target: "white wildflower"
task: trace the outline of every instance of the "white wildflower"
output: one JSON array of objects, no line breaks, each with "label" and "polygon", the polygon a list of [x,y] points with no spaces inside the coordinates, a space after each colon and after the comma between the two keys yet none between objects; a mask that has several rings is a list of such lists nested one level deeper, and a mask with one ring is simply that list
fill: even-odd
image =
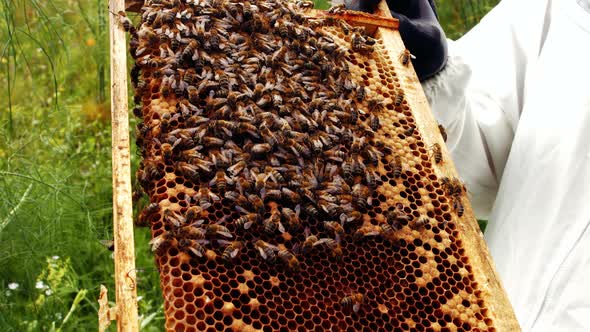
[{"label": "white wildflower", "polygon": [[47,288],[47,285],[42,281],[37,281],[35,285],[35,288],[38,289],[43,289]]},{"label": "white wildflower", "polygon": [[8,284],[8,288],[11,290],[16,290],[19,286],[19,284],[15,282],[10,283]]},{"label": "white wildflower", "polygon": [[55,255],[51,257],[53,260],[58,260],[60,257],[56,255]]},{"label": "white wildflower", "polygon": [[137,299],[138,302],[142,300],[143,298],[143,296],[138,296]]},{"label": "white wildflower", "polygon": [[49,296],[53,294],[51,293],[53,293],[51,289],[49,289],[49,288],[45,290],[45,295]]}]

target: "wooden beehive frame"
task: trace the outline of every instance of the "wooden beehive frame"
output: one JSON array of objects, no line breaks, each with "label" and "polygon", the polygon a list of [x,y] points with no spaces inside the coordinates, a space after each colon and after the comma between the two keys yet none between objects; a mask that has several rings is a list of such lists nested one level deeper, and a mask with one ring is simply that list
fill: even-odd
[{"label": "wooden beehive frame", "polygon": [[[496,272],[490,255],[469,203],[465,201],[465,213],[459,226],[460,230],[460,240],[473,268],[473,274],[480,287],[489,309],[489,314],[498,331],[516,331],[520,330],[517,320]],[[440,144],[445,162],[434,166],[437,177],[454,178],[458,176],[447,149],[439,133],[437,124],[431,112],[417,77],[411,65],[397,70],[402,78],[401,82],[406,98],[416,122],[416,128],[421,132],[424,142],[429,145]],[[386,3],[382,1],[378,9],[378,16],[348,12],[341,13],[337,16],[354,25],[362,25],[378,39],[382,40],[391,59],[397,59],[401,51],[405,49],[399,33],[396,29],[397,21],[392,19]],[[130,277],[119,271],[116,275],[119,330],[137,331],[137,315],[134,291],[127,286]],[[122,112],[127,112],[127,107],[116,96],[126,89],[126,77],[121,76],[115,68],[112,73],[113,99],[113,128],[126,129],[120,126],[122,120],[126,123],[127,115],[121,117]],[[122,264],[129,267],[129,261],[133,262],[133,255],[128,255],[130,249],[133,253],[132,241],[126,252],[123,246],[130,233],[129,227],[119,228],[116,217],[115,222],[115,238],[120,240],[115,244],[120,253],[127,253],[127,255],[116,255],[116,264]],[[124,160],[117,163],[125,153],[120,147],[121,142],[128,144],[128,138],[113,135],[114,170],[122,170],[122,175],[129,177],[129,163]],[[113,62],[124,63],[125,55],[120,52],[120,44],[124,39],[121,28],[112,20],[112,30],[120,30],[111,34],[111,43],[119,45],[118,50],[111,53]],[[120,196],[119,189],[128,185],[115,179],[114,171],[114,200],[117,210],[124,205],[130,210],[130,200],[125,198],[125,188],[123,192],[123,201],[117,201]],[[126,1],[126,8],[130,11],[139,11],[144,1]],[[122,1],[111,1],[111,10],[123,8]],[[126,293],[119,293],[119,288],[124,289]],[[124,222],[131,223],[126,217]],[[126,270],[132,271],[133,267]]]}]

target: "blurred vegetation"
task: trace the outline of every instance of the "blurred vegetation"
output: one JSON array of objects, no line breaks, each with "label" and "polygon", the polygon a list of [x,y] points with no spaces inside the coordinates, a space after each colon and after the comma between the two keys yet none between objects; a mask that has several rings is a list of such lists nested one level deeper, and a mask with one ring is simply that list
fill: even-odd
[{"label": "blurred vegetation", "polygon": [[434,0],[437,8],[439,19],[448,38],[456,40],[478,23],[484,15],[492,9],[495,5],[499,3],[499,0]]},{"label": "blurred vegetation", "polygon": [[[112,238],[110,135],[108,87],[108,21],[106,0],[59,0],[49,1],[27,0],[0,0],[2,14],[0,18],[0,84],[2,88],[0,102],[0,313],[0,331],[75,331],[96,330],[99,284],[106,284],[114,301],[113,266],[111,255],[98,241]],[[136,229],[136,244],[139,304],[143,331],[161,331],[163,324],[163,310],[157,270],[148,248],[149,232],[145,229]],[[450,37],[457,37],[475,23],[492,2],[440,0],[438,4],[441,19]],[[138,165],[136,154],[132,152],[132,165]],[[327,2],[317,2],[321,8],[328,8]],[[132,116],[132,129],[136,120]]]}]

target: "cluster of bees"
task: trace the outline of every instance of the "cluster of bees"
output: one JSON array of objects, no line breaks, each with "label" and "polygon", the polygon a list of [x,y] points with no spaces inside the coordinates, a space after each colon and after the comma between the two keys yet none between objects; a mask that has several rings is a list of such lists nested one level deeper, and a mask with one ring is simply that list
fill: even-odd
[{"label": "cluster of bees", "polygon": [[[208,250],[218,251],[225,262],[234,262],[245,247],[254,248],[266,263],[281,265],[290,272],[300,270],[300,257],[315,252],[325,252],[339,260],[342,256],[342,242],[348,233],[354,241],[373,236],[393,241],[403,222],[417,229],[429,223],[429,218],[414,218],[404,213],[401,203],[392,211],[385,211],[386,222],[378,226],[363,223],[363,213],[371,207],[373,192],[381,181],[377,168],[387,154],[395,178],[400,178],[404,168],[400,157],[373,136],[380,129],[379,113],[385,110],[385,100],[368,97],[367,88],[353,80],[346,57],[347,52],[371,53],[376,42],[362,30],[334,17],[312,17],[305,14],[314,5],[308,1],[295,2],[263,0],[238,1],[234,0],[148,0],[142,11],[141,23],[137,28],[120,12],[121,25],[131,34],[130,51],[136,63],[131,73],[135,92],[135,115],[143,118],[148,112],[145,96],[158,95],[160,99],[173,100],[175,105],[138,125],[137,142],[144,158],[137,173],[138,181],[149,194],[150,185],[164,178],[163,164],[194,185],[196,194],[186,199],[190,206],[183,212],[152,202],[141,213],[140,220],[149,220],[152,215],[161,214],[166,231],[154,237],[150,243],[155,252],[162,256],[172,245],[198,259]],[[349,50],[337,45],[322,29],[327,26],[341,29],[351,40]],[[213,222],[202,216],[217,202],[233,208],[233,213]],[[358,311],[363,300],[363,294],[356,293],[342,299],[341,306],[347,310]],[[289,248],[275,240],[284,233],[302,239]],[[449,194],[460,202],[457,184],[449,180],[446,184]],[[405,96],[400,90],[391,100],[395,106],[401,105]],[[443,161],[439,147],[433,151],[436,163]],[[406,51],[400,59],[406,65],[411,55]],[[251,241],[243,241],[244,233],[256,234]],[[159,151],[157,155],[148,155],[147,149]],[[330,11],[337,12],[343,8],[335,7]]]}]

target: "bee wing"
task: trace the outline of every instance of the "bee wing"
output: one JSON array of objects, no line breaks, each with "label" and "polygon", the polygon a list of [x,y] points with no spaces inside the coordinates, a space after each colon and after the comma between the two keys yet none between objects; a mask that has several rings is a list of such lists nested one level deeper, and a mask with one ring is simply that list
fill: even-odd
[{"label": "bee wing", "polygon": [[238,205],[234,207],[236,208],[235,209],[239,212],[244,214],[248,214],[250,212],[248,211],[242,207]]},{"label": "bee wing", "polygon": [[233,135],[233,133],[228,129],[224,127],[221,128],[228,137],[232,137]]},{"label": "bee wing", "polygon": [[214,178],[210,181],[209,182],[209,186],[213,186],[217,183],[217,179],[216,177],[212,177]]},{"label": "bee wing", "polygon": [[250,222],[246,222],[244,225],[244,229],[246,230],[250,229],[254,222],[255,221],[248,221]]},{"label": "bee wing", "polygon": [[343,227],[347,222],[351,221],[351,218],[346,215],[345,213],[341,213],[340,216],[340,222]]},{"label": "bee wing", "polygon": [[231,242],[223,239],[218,239],[217,242],[219,245],[223,245],[227,246],[231,244]]},{"label": "bee wing", "polygon": [[295,254],[299,254],[301,251],[301,245],[300,243],[296,243],[292,248],[292,252]]},{"label": "bee wing", "polygon": [[204,219],[200,219],[196,221],[189,226],[191,226],[195,227],[199,226],[203,224],[205,220]]},{"label": "bee wing", "polygon": [[232,234],[226,231],[217,231],[216,233],[220,235],[228,238],[232,238],[233,236]]},{"label": "bee wing", "polygon": [[150,246],[152,251],[156,251],[156,249],[160,246],[163,241],[163,239],[159,236],[150,240],[149,243]]},{"label": "bee wing", "polygon": [[281,233],[285,233],[285,229],[282,223],[279,220],[278,224],[278,228]]},{"label": "bee wing", "polygon": [[231,258],[235,258],[239,253],[240,252],[240,248],[236,248],[230,252],[230,256]]},{"label": "bee wing", "polygon": [[202,252],[196,249],[197,248],[189,247],[189,250],[195,255],[199,257],[203,257],[203,256]]},{"label": "bee wing", "polygon": [[315,247],[323,244],[328,242],[328,241],[332,239],[329,238],[322,238],[320,239],[313,244],[313,247]]},{"label": "bee wing", "polygon": [[263,247],[259,247],[261,246],[257,247],[258,250],[262,258],[266,260],[268,257],[265,252]]},{"label": "bee wing", "polygon": [[362,303],[357,303],[353,304],[353,308],[352,306],[354,312],[356,313],[360,310],[361,304]]},{"label": "bee wing", "polygon": [[99,240],[100,243],[110,251],[113,251],[114,249],[114,241],[112,240]]}]

